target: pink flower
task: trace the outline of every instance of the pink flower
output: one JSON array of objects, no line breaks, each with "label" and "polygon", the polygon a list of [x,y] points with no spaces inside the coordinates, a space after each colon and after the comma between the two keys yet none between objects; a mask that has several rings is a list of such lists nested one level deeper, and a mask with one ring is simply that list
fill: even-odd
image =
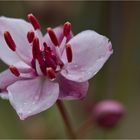
[{"label": "pink flower", "polygon": [[51,28],[47,28],[47,32],[44,37],[40,30],[41,26],[35,17],[31,13],[28,16],[29,23],[21,19],[8,18],[4,17],[0,17],[0,57],[2,61],[9,65],[9,69],[4,71],[0,75],[0,96],[9,100],[11,104],[14,108],[21,119],[25,119],[29,116],[36,114],[49,108],[55,103],[57,99],[65,100],[78,99],[85,97],[88,89],[88,80],[94,76],[98,72],[109,57],[113,53],[111,42],[105,37],[99,34],[94,31],[88,30],[84,31],[73,37],[71,30],[71,25],[68,21],[62,26],[53,29]]},{"label": "pink flower", "polygon": [[124,114],[125,110],[123,105],[119,102],[114,100],[105,100],[98,102],[95,106],[93,110],[93,116],[97,124],[101,127],[106,128],[110,128],[115,127],[122,118]]}]

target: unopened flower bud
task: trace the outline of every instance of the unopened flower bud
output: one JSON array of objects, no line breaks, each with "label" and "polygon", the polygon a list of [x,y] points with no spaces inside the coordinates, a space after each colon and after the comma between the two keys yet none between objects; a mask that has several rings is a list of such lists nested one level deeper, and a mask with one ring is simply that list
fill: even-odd
[{"label": "unopened flower bud", "polygon": [[95,106],[93,110],[94,119],[97,124],[101,127],[107,128],[111,128],[117,125],[117,124],[120,120],[124,114],[124,108],[122,104],[116,101],[112,100],[103,100],[105,101],[98,102]]}]

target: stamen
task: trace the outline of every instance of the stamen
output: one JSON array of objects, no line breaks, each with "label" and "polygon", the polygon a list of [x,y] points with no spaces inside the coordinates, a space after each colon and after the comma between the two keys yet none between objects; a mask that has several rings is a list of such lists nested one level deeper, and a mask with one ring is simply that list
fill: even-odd
[{"label": "stamen", "polygon": [[44,48],[44,52],[50,52],[51,50],[51,49],[47,44],[45,41],[43,44]]},{"label": "stamen", "polygon": [[12,73],[16,76],[19,77],[20,76],[20,72],[19,71],[15,66],[11,65],[9,68]]},{"label": "stamen", "polygon": [[72,57],[73,57],[72,53],[72,49],[70,44],[66,44],[66,51],[67,59],[69,63],[72,62]]},{"label": "stamen", "polygon": [[35,59],[32,59],[31,64],[34,69],[35,69]]},{"label": "stamen", "polygon": [[55,54],[51,53],[51,57],[57,64],[57,59]]},{"label": "stamen", "polygon": [[47,43],[45,42],[43,42],[44,49],[46,47],[48,47]]},{"label": "stamen", "polygon": [[4,37],[7,44],[12,51],[16,51],[16,45],[9,32],[7,31],[5,32],[4,33]]},{"label": "stamen", "polygon": [[56,35],[52,28],[48,27],[50,28],[47,28],[47,31],[53,44],[56,46],[59,46],[59,43]]},{"label": "stamen", "polygon": [[36,71],[38,75],[43,75],[40,65],[38,60],[36,59],[35,61]]},{"label": "stamen", "polygon": [[61,57],[61,55],[60,48],[56,47],[55,50],[57,58],[60,59]]},{"label": "stamen", "polygon": [[40,67],[41,70],[44,75],[46,74],[46,65],[44,60],[42,56],[41,55],[38,59],[38,60]]},{"label": "stamen", "polygon": [[65,49],[65,45],[67,40],[67,37],[64,36],[62,41],[61,42],[60,47],[59,45],[60,51],[61,56],[62,55]]},{"label": "stamen", "polygon": [[41,28],[39,23],[35,16],[32,14],[28,14],[27,19],[28,17],[29,22],[31,23],[35,30],[40,29]]},{"label": "stamen", "polygon": [[59,61],[57,62],[61,69],[62,67],[63,69],[64,64],[61,60],[57,60]]},{"label": "stamen", "polygon": [[27,34],[27,38],[30,44],[32,42],[35,36],[34,32],[33,31],[29,31]]},{"label": "stamen", "polygon": [[[40,74],[43,73],[44,75],[46,72],[46,67],[45,63],[43,59],[42,53],[40,49],[39,42],[39,40],[36,36],[33,41],[32,52],[33,56],[34,57],[32,58],[36,60],[35,64],[36,66],[36,70],[39,71],[39,72],[36,72]],[[31,61],[33,62],[33,60]],[[33,65],[33,63],[31,64]],[[41,73],[40,72],[41,71]]]},{"label": "stamen", "polygon": [[46,61],[45,62],[47,67],[51,67],[55,70],[57,66],[56,59],[55,61],[53,54],[52,56],[51,52],[46,52],[45,55],[45,59]]},{"label": "stamen", "polygon": [[34,59],[38,58],[37,59],[40,57],[40,53],[39,40],[36,36],[33,41],[32,51],[33,57]]},{"label": "stamen", "polygon": [[56,74],[54,70],[52,69],[54,68],[49,67],[45,70],[47,70],[47,76],[52,80],[56,78]]},{"label": "stamen", "polygon": [[66,22],[63,27],[63,33],[65,37],[66,35],[66,37],[70,34],[71,28],[71,23],[70,22]]}]

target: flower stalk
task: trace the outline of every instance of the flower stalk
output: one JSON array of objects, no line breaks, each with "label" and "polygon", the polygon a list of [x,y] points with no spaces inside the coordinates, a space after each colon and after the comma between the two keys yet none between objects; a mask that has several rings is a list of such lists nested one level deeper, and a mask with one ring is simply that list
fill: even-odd
[{"label": "flower stalk", "polygon": [[87,120],[85,120],[77,130],[76,133],[76,137],[79,138],[83,138],[89,129],[93,127],[94,126],[93,121],[93,117],[90,116]]},{"label": "flower stalk", "polygon": [[72,124],[69,117],[68,116],[68,112],[67,112],[65,107],[62,101],[58,100],[57,101],[56,103],[62,117],[65,124],[65,126],[69,135],[70,138],[75,139],[76,138],[76,134],[75,136],[73,129]]}]

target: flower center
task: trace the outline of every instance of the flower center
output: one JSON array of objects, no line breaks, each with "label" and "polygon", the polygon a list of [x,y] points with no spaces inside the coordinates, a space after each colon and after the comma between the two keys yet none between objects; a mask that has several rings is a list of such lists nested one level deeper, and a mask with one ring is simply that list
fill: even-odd
[{"label": "flower center", "polygon": [[[63,26],[63,37],[61,41],[60,40],[57,35],[51,27],[47,28],[47,32],[50,39],[53,45],[51,46],[45,41],[41,41],[43,40],[42,38],[40,29],[41,27],[37,19],[31,14],[30,14],[27,16],[29,21],[32,25],[34,29],[34,31],[28,31],[27,35],[27,39],[30,44],[32,48],[32,54],[31,67],[36,71],[36,75],[41,76],[43,75],[48,77],[50,80],[55,79],[58,72],[63,68],[64,68],[64,63],[61,58],[62,58],[62,55],[65,51],[66,55],[68,64],[72,62],[72,49],[70,44],[67,44],[68,38],[70,36],[71,32],[71,24],[68,22],[66,22]],[[10,49],[14,52],[19,56],[20,55],[16,50],[16,44],[11,35],[7,30],[5,33],[4,31],[4,37],[6,42]],[[11,72],[16,76],[20,76],[20,71],[13,65],[9,67]]]}]

